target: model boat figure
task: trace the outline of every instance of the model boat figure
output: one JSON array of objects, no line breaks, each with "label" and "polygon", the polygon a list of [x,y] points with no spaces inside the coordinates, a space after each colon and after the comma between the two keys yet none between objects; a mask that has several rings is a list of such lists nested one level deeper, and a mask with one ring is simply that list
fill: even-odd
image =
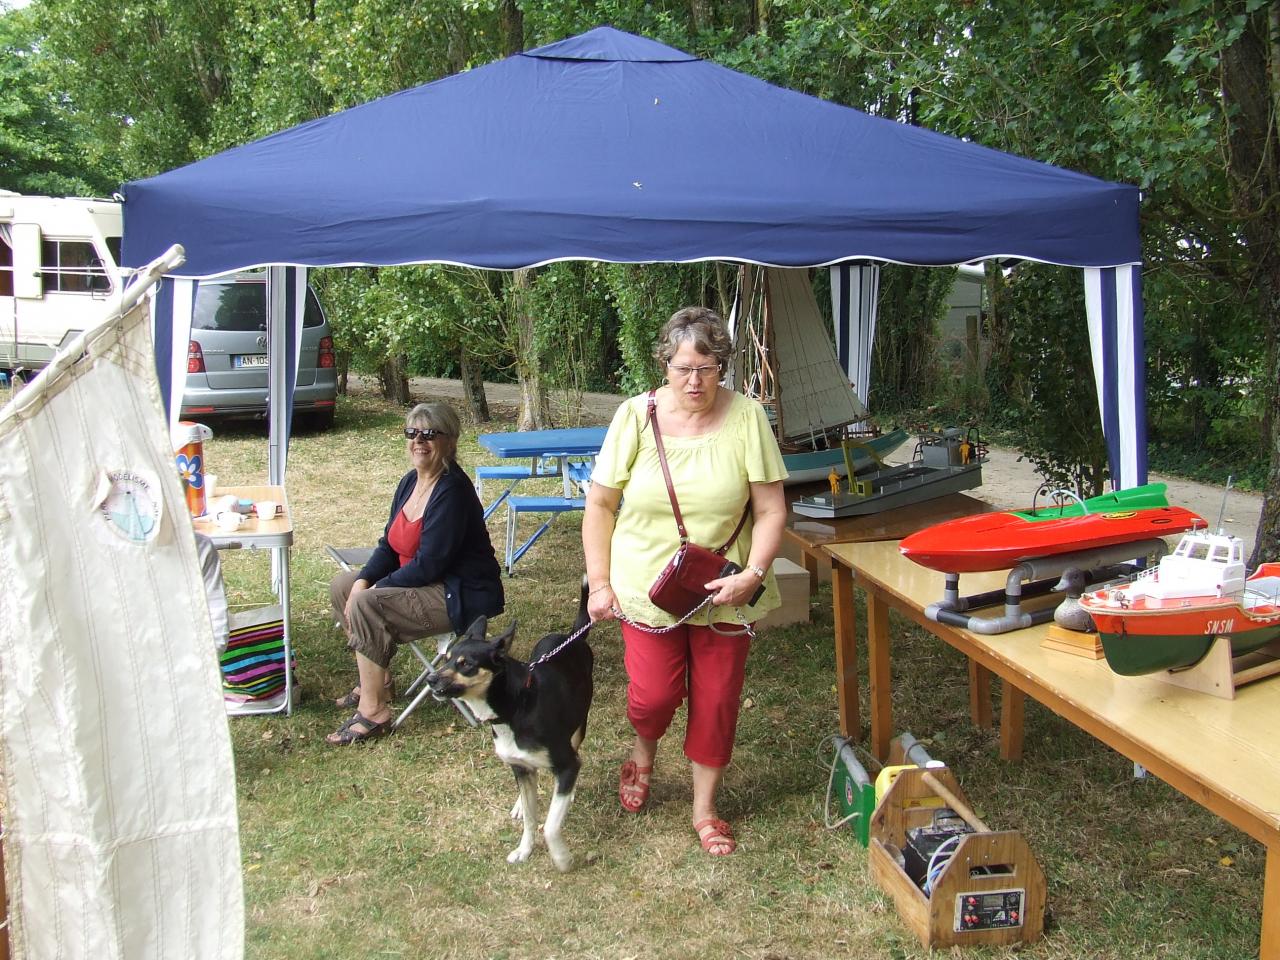
[{"label": "model boat figure", "polygon": [[830,494],[824,493],[797,499],[792,508],[798,515],[825,518],[866,515],[933,499],[979,486],[982,482],[981,466],[986,459],[986,446],[979,438],[976,427],[966,431],[952,427],[937,433],[927,433],[920,436],[912,460],[905,464],[886,466],[868,472],[860,471],[851,459],[863,445],[846,443],[846,459],[850,465],[847,484],[834,483]]}]

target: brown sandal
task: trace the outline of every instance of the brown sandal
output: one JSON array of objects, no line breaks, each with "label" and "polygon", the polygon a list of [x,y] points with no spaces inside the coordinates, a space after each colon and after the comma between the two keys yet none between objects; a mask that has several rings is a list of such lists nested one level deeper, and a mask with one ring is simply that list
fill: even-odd
[{"label": "brown sandal", "polygon": [[[359,706],[360,692],[360,688],[357,684],[352,690],[342,697],[334,700],[335,706],[345,709],[355,709]],[[389,703],[395,700],[395,684],[394,679],[383,686],[387,694],[387,702]]]},{"label": "brown sandal", "polygon": [[652,774],[653,766],[641,767],[629,759],[621,766],[619,785],[619,800],[623,809],[630,813],[637,813],[646,805],[650,792],[650,783],[639,778],[643,776],[647,777]]},{"label": "brown sandal", "polygon": [[[380,722],[372,721],[357,711],[353,716],[340,726],[338,730],[326,738],[328,744],[338,746],[344,746],[377,739],[387,735],[391,729],[392,719]],[[362,726],[364,730],[356,729],[356,725]]]},{"label": "brown sandal", "polygon": [[[712,856],[726,856],[736,851],[736,840],[730,827],[725,821],[716,817],[707,817],[694,824],[694,828],[698,835],[702,848]],[[713,848],[727,846],[729,849],[716,852]],[[705,835],[702,831],[710,829]]]}]

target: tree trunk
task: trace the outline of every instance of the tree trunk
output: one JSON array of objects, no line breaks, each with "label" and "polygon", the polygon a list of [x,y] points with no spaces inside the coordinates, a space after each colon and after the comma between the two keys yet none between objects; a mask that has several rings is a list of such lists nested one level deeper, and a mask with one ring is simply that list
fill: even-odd
[{"label": "tree trunk", "polygon": [[1228,170],[1237,214],[1245,240],[1245,254],[1266,331],[1266,381],[1270,462],[1267,484],[1254,550],[1249,562],[1252,568],[1262,561],[1280,559],[1280,136],[1276,124],[1280,101],[1280,16],[1276,4],[1268,4],[1248,17],[1245,31],[1223,54],[1221,69],[1224,107],[1236,111],[1228,120]]},{"label": "tree trunk", "polygon": [[551,426],[549,399],[542,379],[536,346],[534,318],[529,313],[526,294],[531,284],[529,270],[515,270],[511,276],[511,314],[515,335],[515,364],[521,392],[521,407],[517,428],[522,431],[546,429]]},{"label": "tree trunk", "polygon": [[712,5],[711,0],[690,0],[690,11],[693,29],[695,33],[708,29],[712,26]]},{"label": "tree trunk", "polygon": [[512,56],[523,51],[524,47],[523,14],[516,0],[501,0],[499,8],[499,14],[504,56]]},{"label": "tree trunk", "polygon": [[769,0],[755,0],[753,7],[754,14],[753,19],[753,32],[762,36],[767,36],[769,32],[770,18]]},{"label": "tree trunk", "polygon": [[408,362],[407,356],[401,353],[392,356],[384,360],[380,376],[384,398],[394,403],[404,406],[409,406],[412,402],[407,374]]},{"label": "tree trunk", "polygon": [[488,406],[479,364],[471,356],[465,344],[461,350],[460,363],[461,380],[468,409],[474,422],[487,423],[491,421],[491,415]]}]

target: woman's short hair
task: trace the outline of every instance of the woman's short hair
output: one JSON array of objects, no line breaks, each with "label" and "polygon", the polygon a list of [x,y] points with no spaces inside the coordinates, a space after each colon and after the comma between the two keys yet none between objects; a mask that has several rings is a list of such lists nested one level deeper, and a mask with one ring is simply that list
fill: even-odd
[{"label": "woman's short hair", "polygon": [[457,443],[461,428],[461,423],[455,410],[448,404],[441,402],[418,403],[406,414],[405,427],[415,426],[436,430],[439,434],[434,442],[435,448],[443,459],[445,469],[456,460]]},{"label": "woman's short hair", "polygon": [[688,343],[699,353],[716,359],[723,369],[729,361],[732,351],[732,344],[723,320],[711,309],[699,306],[689,306],[679,310],[664,324],[659,333],[653,355],[660,367],[665,368],[682,343]]}]

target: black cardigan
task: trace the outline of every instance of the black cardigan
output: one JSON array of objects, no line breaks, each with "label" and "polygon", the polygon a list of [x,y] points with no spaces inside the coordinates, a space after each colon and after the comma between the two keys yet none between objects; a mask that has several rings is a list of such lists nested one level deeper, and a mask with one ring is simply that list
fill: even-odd
[{"label": "black cardigan", "polygon": [[410,470],[397,485],[386,528],[369,560],[358,575],[374,587],[418,587],[441,581],[445,588],[447,613],[455,630],[462,633],[478,616],[495,616],[504,610],[504,594],[500,569],[483,517],[483,509],[470,479],[455,462],[439,478],[424,510],[418,551],[409,563],[401,566],[399,556],[386,540],[393,521],[411,494],[416,481],[416,471]]}]

